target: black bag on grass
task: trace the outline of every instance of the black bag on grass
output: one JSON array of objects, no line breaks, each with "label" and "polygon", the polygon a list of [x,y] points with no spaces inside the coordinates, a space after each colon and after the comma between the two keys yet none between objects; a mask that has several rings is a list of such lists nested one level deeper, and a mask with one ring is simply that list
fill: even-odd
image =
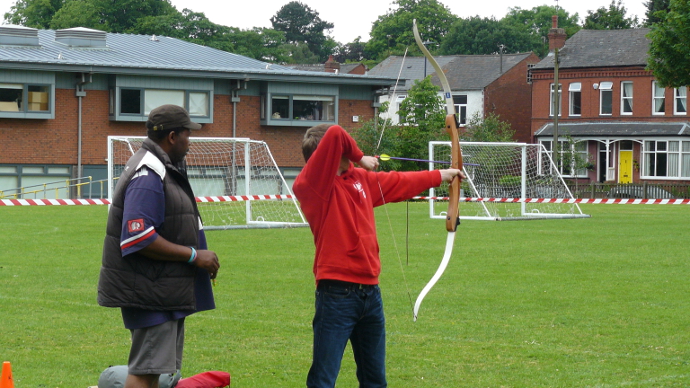
[{"label": "black bag on grass", "polygon": [[[98,381],[98,388],[123,388],[128,374],[128,366],[124,365],[117,366],[111,366],[105,369],[101,374]],[[173,374],[161,374],[159,380],[159,388],[173,388],[181,378],[180,370]]]}]

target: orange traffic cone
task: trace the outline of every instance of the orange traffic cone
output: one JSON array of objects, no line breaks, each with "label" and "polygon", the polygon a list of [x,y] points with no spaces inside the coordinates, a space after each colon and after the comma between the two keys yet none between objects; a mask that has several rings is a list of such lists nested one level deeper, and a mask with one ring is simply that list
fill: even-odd
[{"label": "orange traffic cone", "polygon": [[4,363],[3,361],[2,371],[0,379],[0,388],[14,388],[14,386],[12,374],[11,369],[11,365],[9,361],[5,361]]}]

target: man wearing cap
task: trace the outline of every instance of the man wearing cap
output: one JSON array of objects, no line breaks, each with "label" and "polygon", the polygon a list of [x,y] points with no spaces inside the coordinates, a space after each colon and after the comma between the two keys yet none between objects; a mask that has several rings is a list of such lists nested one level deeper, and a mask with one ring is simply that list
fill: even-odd
[{"label": "man wearing cap", "polygon": [[200,129],[202,125],[192,122],[186,110],[176,105],[163,105],[151,111],[146,124],[147,138],[140,149],[129,159],[116,186],[108,217],[98,289],[98,302],[102,307],[120,307],[125,327],[131,331],[132,344],[128,364],[129,369],[125,388],[157,387],[160,374],[174,373],[180,370],[183,350],[185,317],[196,312],[215,308],[210,279],[215,279],[219,266],[217,255],[207,249],[205,237],[194,195],[186,174],[185,156],[189,149],[190,130]]}]

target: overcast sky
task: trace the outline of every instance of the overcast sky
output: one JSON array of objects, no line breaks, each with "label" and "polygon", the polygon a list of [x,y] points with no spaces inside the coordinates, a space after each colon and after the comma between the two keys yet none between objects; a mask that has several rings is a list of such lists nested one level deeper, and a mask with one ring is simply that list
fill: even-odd
[{"label": "overcast sky", "polygon": [[[349,43],[360,35],[363,41],[369,40],[369,34],[373,22],[381,15],[385,15],[394,3],[390,0],[351,0],[345,1],[323,0],[298,0],[318,13],[322,20],[330,22],[335,25],[331,33],[335,40],[341,43]],[[204,13],[213,23],[244,29],[256,27],[271,27],[270,18],[275,15],[282,6],[290,2],[289,0],[171,0],[172,4],[180,11],[185,8]],[[523,9],[529,9],[541,5],[556,5],[556,0],[440,0],[456,15],[463,18],[474,16],[502,18],[510,7],[518,6]],[[559,0],[557,4],[571,14],[578,13],[582,22],[588,11],[611,4],[611,0]],[[627,16],[637,15],[639,20],[643,22],[646,9],[644,5],[645,0],[622,0],[627,10]],[[0,16],[9,11],[15,0],[0,0]]]}]

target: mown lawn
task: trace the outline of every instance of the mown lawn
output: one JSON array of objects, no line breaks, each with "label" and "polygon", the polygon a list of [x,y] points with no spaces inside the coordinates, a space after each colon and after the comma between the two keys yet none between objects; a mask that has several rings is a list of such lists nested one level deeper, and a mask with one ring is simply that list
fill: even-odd
[{"label": "mown lawn", "polygon": [[[383,268],[381,279],[388,324],[388,375],[390,387],[690,387],[690,311],[689,290],[690,268],[685,240],[690,207],[683,205],[582,205],[592,219],[495,222],[465,220],[458,230],[454,253],[446,273],[424,301],[417,323],[412,322],[411,302],[434,273],[442,257],[446,236],[443,220],[429,220],[427,205],[415,202],[409,206],[409,234],[405,204],[393,204],[377,213]],[[126,363],[130,334],[123,328],[118,310],[99,307],[96,302],[96,289],[107,210],[105,206],[39,206],[33,207],[0,207],[0,360],[11,361],[16,388],[57,387],[71,388],[95,385],[102,370],[110,365]],[[231,372],[234,388],[302,387],[310,364],[311,320],[313,311],[312,238],[308,228],[280,229],[208,231],[209,245],[220,255],[222,267],[215,290],[218,309],[188,318],[183,376],[189,376],[209,369]],[[337,387],[357,387],[352,356],[347,352]]]}]

